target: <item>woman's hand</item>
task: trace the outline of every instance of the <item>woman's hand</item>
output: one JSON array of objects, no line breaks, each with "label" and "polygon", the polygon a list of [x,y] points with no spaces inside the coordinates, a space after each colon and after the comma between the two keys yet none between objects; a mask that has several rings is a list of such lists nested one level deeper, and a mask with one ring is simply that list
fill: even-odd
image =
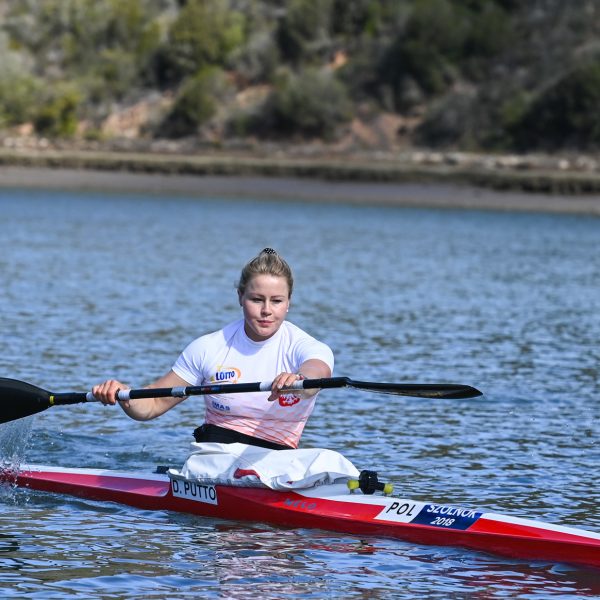
[{"label": "woman's hand", "polygon": [[105,405],[114,405],[118,402],[117,393],[121,390],[127,390],[131,388],[118,381],[113,379],[111,379],[92,387],[92,392],[95,398]]},{"label": "woman's hand", "polygon": [[[309,359],[300,365],[299,371],[295,373],[281,372],[273,381],[271,393],[267,401],[273,401],[278,399],[282,390],[290,389],[290,386],[297,381],[304,379],[310,379],[329,378],[332,374],[328,365],[324,362],[318,359]],[[319,389],[311,389],[307,390],[301,389],[296,389],[293,393],[302,398],[309,398],[315,395]]]},{"label": "woman's hand", "polygon": [[[283,390],[290,390],[293,383],[305,378],[301,373],[292,373],[282,372],[273,381],[271,389],[271,393],[267,401],[273,401],[278,399]],[[293,390],[297,393],[301,392],[301,390]]]}]

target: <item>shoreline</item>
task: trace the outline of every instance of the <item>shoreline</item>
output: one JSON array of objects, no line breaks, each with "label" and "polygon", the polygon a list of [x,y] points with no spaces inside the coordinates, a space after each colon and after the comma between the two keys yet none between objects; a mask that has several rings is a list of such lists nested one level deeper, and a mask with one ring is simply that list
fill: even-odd
[{"label": "shoreline", "polygon": [[369,205],[543,212],[600,215],[600,176],[595,173],[563,172],[544,170],[466,168],[462,165],[427,166],[385,161],[330,158],[274,158],[222,155],[176,155],[145,153],[50,151],[30,153],[0,153],[0,188],[61,189],[70,190],[182,195],[211,198],[238,198]]}]

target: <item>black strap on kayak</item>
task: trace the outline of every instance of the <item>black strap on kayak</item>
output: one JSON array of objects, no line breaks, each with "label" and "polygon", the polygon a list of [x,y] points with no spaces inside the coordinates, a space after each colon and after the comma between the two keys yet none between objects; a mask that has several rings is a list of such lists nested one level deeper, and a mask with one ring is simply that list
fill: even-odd
[{"label": "black strap on kayak", "polygon": [[237,443],[242,443],[274,450],[288,450],[293,448],[289,446],[275,443],[270,441],[255,437],[233,430],[221,427],[211,424],[203,424],[195,429],[193,433],[196,442]]}]

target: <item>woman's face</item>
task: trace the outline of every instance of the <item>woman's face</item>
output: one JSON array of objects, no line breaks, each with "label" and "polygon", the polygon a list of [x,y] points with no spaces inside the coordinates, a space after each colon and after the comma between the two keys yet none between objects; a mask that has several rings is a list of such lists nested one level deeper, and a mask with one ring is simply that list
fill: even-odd
[{"label": "woman's face", "polygon": [[240,304],[242,308],[245,321],[245,332],[252,341],[264,341],[276,333],[284,320],[289,307],[289,288],[285,278],[268,275],[256,275],[249,281],[243,294],[238,292]]}]

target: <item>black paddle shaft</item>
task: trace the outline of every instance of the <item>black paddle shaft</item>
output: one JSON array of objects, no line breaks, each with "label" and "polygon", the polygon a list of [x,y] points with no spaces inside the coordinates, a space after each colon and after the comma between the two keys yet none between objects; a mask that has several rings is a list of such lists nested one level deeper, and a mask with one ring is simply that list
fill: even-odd
[{"label": "black paddle shaft", "polygon": [[[11,421],[38,413],[54,405],[65,405],[96,401],[91,392],[60,393],[55,394],[28,383],[8,378],[0,378],[0,423]],[[346,377],[334,377],[330,378],[297,380],[289,390],[310,389],[324,389],[350,387],[357,389],[406,396],[427,398],[454,399],[470,398],[483,395],[480,391],[470,386],[455,384],[404,384],[356,381]],[[118,399],[122,401],[141,398],[164,397],[180,397],[211,394],[265,392],[270,391],[272,382],[262,382],[231,384],[215,384],[170,388],[151,388],[123,390],[118,393]]]}]

